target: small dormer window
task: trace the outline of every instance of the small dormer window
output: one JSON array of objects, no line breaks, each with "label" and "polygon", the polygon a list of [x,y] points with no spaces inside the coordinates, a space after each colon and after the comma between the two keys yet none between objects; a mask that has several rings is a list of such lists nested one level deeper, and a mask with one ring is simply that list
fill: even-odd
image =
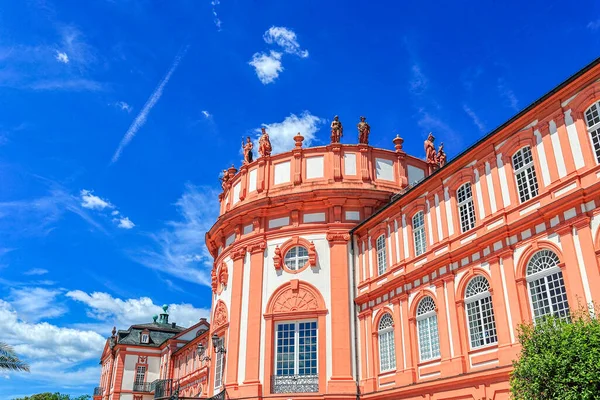
[{"label": "small dormer window", "polygon": [[149,342],[149,333],[148,331],[144,331],[142,332],[141,333],[141,338],[140,340],[142,344],[148,344]]}]

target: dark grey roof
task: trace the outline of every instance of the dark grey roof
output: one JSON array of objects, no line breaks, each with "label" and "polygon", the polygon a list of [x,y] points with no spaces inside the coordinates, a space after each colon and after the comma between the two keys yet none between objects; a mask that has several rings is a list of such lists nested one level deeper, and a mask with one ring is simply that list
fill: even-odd
[{"label": "dark grey roof", "polygon": [[[186,329],[186,328],[178,326],[173,327],[171,324],[147,323],[149,324],[140,324],[131,326],[128,330],[121,330],[117,332],[118,344],[127,344],[154,347],[158,347],[167,340],[173,337],[182,331]],[[149,343],[141,343],[141,332],[147,329],[149,332]]]}]

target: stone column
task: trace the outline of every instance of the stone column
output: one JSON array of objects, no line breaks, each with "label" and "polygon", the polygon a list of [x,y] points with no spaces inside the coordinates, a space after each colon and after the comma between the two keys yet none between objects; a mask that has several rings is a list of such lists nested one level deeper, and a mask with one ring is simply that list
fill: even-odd
[{"label": "stone column", "polygon": [[266,242],[262,239],[260,242],[251,244],[247,247],[250,254],[250,266],[249,277],[250,285],[249,290],[247,315],[248,315],[246,346],[245,379],[243,383],[248,386],[244,390],[243,397],[258,397],[262,396],[262,389],[259,376],[260,368],[261,331],[262,315],[262,301],[263,285],[264,255],[266,247]]},{"label": "stone column", "polygon": [[240,332],[243,291],[244,262],[246,251],[245,246],[232,250],[233,268],[231,291],[231,302],[230,317],[229,338],[225,364],[226,368],[226,374],[225,387],[236,391],[238,387],[238,368],[239,346],[241,332]]},{"label": "stone column", "polygon": [[332,343],[332,375],[328,385],[328,393],[356,393],[356,387],[352,373],[351,338],[350,332],[352,323],[350,309],[350,285],[348,259],[348,243],[350,236],[346,231],[330,231],[327,235],[330,247],[330,278],[331,308],[330,313],[332,334],[334,339]]}]

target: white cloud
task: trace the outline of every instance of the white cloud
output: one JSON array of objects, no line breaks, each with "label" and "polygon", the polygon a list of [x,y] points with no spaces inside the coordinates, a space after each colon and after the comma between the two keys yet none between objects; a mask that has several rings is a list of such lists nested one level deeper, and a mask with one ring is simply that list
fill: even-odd
[{"label": "white cloud", "polygon": [[[124,300],[112,297],[110,294],[102,292],[94,292],[89,294],[80,290],[74,290],[65,294],[72,299],[83,303],[88,306],[87,315],[100,321],[109,323],[109,325],[116,325],[121,329],[126,329],[135,324],[152,322],[152,316],[161,312],[161,306],[154,304],[150,298],[146,297],[141,297],[138,299],[128,299]],[[208,318],[210,314],[210,310],[202,308],[196,308],[189,304],[170,304],[168,309],[169,315],[169,322],[176,322],[179,326],[189,327],[198,322],[200,318]]]},{"label": "white cloud", "polygon": [[93,191],[83,189],[80,193],[81,201],[81,206],[88,209],[97,210],[102,210],[106,208],[110,208],[111,209],[115,207],[109,202],[93,194]]},{"label": "white cloud", "polygon": [[137,262],[147,267],[176,277],[183,280],[209,286],[211,285],[211,278],[212,258],[205,246],[204,238],[206,233],[219,215],[218,190],[211,187],[186,184],[183,195],[175,204],[180,218],[175,221],[169,221],[163,229],[151,235],[154,244],[150,247],[132,250],[130,255]]},{"label": "white cloud", "polygon": [[212,0],[211,3],[212,8],[213,20],[218,31],[220,31],[222,23],[218,16],[217,11],[217,6],[220,4],[220,0]]},{"label": "white cloud", "polygon": [[123,101],[119,101],[115,103],[115,106],[128,113],[129,113],[132,111],[132,107],[127,103]]},{"label": "white cloud", "polygon": [[118,210],[115,210],[111,212],[111,214],[112,216],[116,216],[120,214]]},{"label": "white cloud", "polygon": [[465,104],[464,103],[463,108],[464,110],[467,114],[472,120],[475,125],[476,125],[480,132],[485,133],[487,130],[485,125],[480,119],[476,113],[469,107]]},{"label": "white cloud", "polygon": [[185,55],[189,46],[186,46],[177,54],[168,72],[158,85],[154,91],[150,96],[141,111],[137,116],[125,134],[120,143],[112,158],[111,163],[115,163],[120,157],[123,150],[135,136],[140,128],[145,124],[148,115],[152,109],[160,99],[166,85],[170,80],[172,75]]},{"label": "white cloud", "polygon": [[30,322],[36,322],[43,319],[47,319],[59,317],[68,311],[66,307],[58,301],[57,297],[61,294],[60,290],[42,288],[40,287],[25,287],[19,289],[11,288],[8,299],[21,318]]},{"label": "white cloud", "polygon": [[117,227],[124,229],[131,229],[136,226],[135,225],[128,217],[123,217],[119,219],[117,219],[118,223]]},{"label": "white cloud", "polygon": [[212,114],[211,114],[207,111],[206,110],[202,110],[201,112],[204,116],[204,117],[208,119],[212,118]]},{"label": "white cloud", "polygon": [[410,87],[410,91],[414,94],[421,94],[427,89],[428,85],[428,79],[422,71],[420,66],[414,63],[411,68],[411,78],[409,83]]},{"label": "white cloud", "polygon": [[284,69],[281,63],[281,53],[275,51],[272,51],[268,54],[262,52],[254,54],[249,64],[255,68],[255,71],[260,81],[265,85],[274,82],[275,80]]},{"label": "white cloud", "polygon": [[507,105],[515,111],[519,110],[518,100],[516,96],[512,90],[507,85],[504,79],[500,78],[498,82],[497,88],[500,94],[505,100]]},{"label": "white cloud", "polygon": [[[33,358],[38,361],[47,360],[71,364],[92,358],[99,357],[105,343],[105,339],[97,333],[89,330],[81,330],[59,327],[46,322],[32,323],[23,321],[12,306],[4,300],[0,300],[0,340],[12,345],[19,355]],[[36,369],[32,368],[32,375],[37,373]]]},{"label": "white cloud", "polygon": [[26,275],[43,275],[48,273],[49,272],[47,269],[37,268],[33,268],[23,273]]},{"label": "white cloud", "polygon": [[56,54],[56,60],[62,63],[67,64],[69,63],[69,59],[67,54],[63,52],[57,51]]},{"label": "white cloud", "polygon": [[587,24],[587,28],[591,30],[596,30],[600,28],[600,19],[599,19],[592,21]]},{"label": "white cloud", "polygon": [[266,43],[271,44],[276,44],[283,48],[286,53],[293,54],[297,55],[302,58],[305,58],[309,56],[309,52],[306,50],[301,50],[298,42],[297,41],[295,32],[287,28],[283,27],[277,27],[273,26],[264,33],[263,38]]},{"label": "white cloud", "polygon": [[[282,121],[268,124],[263,124],[269,134],[273,149],[273,153],[285,152],[294,148],[295,144],[293,137],[300,133],[304,138],[303,146],[307,147],[310,146],[315,137],[320,125],[325,122],[325,120],[313,115],[309,111],[305,111],[299,116],[291,114]],[[258,138],[260,135],[260,129],[257,129],[257,138],[255,142],[254,148],[258,148]]]},{"label": "white cloud", "polygon": [[0,233],[8,235],[17,235],[21,236],[32,235],[46,235],[54,229],[54,224],[68,211],[77,215],[94,227],[106,233],[106,231],[98,222],[93,219],[81,205],[81,197],[72,195],[57,183],[49,181],[51,188],[46,196],[30,199],[6,202],[0,202]]}]

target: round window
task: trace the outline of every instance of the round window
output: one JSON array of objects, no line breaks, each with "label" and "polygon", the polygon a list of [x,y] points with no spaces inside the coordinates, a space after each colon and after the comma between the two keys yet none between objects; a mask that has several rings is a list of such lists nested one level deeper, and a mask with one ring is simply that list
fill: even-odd
[{"label": "round window", "polygon": [[287,268],[294,271],[302,268],[308,262],[309,258],[307,249],[301,246],[295,246],[286,253],[284,258],[284,262]]}]

